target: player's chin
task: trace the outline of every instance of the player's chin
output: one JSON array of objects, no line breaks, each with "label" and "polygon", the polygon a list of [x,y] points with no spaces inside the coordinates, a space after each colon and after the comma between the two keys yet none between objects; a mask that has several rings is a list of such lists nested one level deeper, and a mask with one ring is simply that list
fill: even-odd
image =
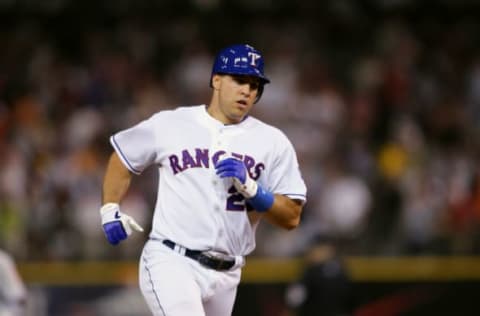
[{"label": "player's chin", "polygon": [[244,115],[248,114],[252,106],[253,105],[243,102],[235,102],[234,107],[235,112],[241,113]]},{"label": "player's chin", "polygon": [[229,116],[230,121],[235,122],[233,123],[238,123],[242,121],[248,113],[248,111],[234,110],[236,111],[232,111]]}]

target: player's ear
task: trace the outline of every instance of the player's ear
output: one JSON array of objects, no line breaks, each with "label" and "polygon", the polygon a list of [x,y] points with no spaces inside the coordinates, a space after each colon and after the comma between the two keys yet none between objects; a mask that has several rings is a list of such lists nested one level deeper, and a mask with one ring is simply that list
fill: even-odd
[{"label": "player's ear", "polygon": [[220,75],[216,74],[214,74],[212,78],[212,86],[214,90],[219,90],[221,82],[221,78],[222,78]]}]

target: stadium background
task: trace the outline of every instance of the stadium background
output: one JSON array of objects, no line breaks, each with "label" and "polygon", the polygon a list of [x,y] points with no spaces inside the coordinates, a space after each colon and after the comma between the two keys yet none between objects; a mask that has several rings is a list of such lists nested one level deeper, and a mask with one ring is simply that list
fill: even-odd
[{"label": "stadium background", "polygon": [[[13,255],[30,290],[29,315],[141,315],[146,312],[136,286],[136,261],[145,237],[138,234],[119,247],[110,247],[104,240],[97,213],[103,168],[110,151],[108,135],[159,110],[182,104],[209,102],[208,80],[213,56],[219,48],[234,43],[250,43],[265,54],[266,72],[272,80],[254,114],[284,130],[296,146],[310,197],[300,229],[286,233],[265,225],[259,228],[257,251],[248,260],[234,315],[293,315],[293,307],[300,300],[291,286],[318,257],[312,254],[312,240],[331,241],[349,279],[348,313],[360,315],[478,315],[480,216],[479,148],[480,130],[480,5],[475,1],[344,0],[316,1],[229,0],[147,1],[0,0],[0,247]],[[154,170],[148,170],[146,176],[136,180],[123,207],[148,228],[156,191]],[[325,304],[318,298],[317,315],[325,314]]]}]

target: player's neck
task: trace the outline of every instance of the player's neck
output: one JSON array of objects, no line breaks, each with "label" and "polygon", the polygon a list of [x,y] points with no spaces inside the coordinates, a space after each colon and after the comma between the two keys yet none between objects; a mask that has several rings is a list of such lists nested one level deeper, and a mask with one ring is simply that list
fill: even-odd
[{"label": "player's neck", "polygon": [[235,120],[230,118],[226,115],[225,114],[216,103],[212,102],[208,105],[206,109],[208,114],[215,119],[221,123],[225,125],[228,125],[237,124],[244,120]]},{"label": "player's neck", "polygon": [[233,124],[235,122],[230,122],[230,120],[216,107],[211,105],[211,104],[209,105],[208,105],[206,109],[208,114],[213,118],[221,123],[222,123],[225,125],[229,124]]}]

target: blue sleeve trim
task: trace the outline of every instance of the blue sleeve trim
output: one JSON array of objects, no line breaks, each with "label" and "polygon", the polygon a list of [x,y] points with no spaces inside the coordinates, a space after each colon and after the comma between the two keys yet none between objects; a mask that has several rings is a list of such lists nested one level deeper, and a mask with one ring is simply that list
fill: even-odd
[{"label": "blue sleeve trim", "polygon": [[138,170],[132,166],[121,149],[116,141],[114,136],[111,137],[112,144],[127,166],[129,170],[136,174],[141,174],[141,171]]}]

